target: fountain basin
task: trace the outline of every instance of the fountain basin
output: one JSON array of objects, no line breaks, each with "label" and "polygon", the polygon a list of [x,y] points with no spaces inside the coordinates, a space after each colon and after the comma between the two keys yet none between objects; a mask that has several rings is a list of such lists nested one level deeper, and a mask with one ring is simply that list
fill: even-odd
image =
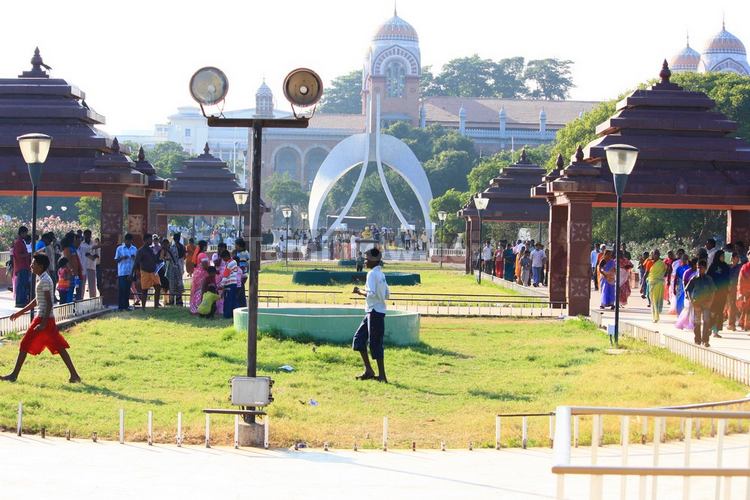
[{"label": "fountain basin", "polygon": [[[309,285],[328,285],[351,284],[363,284],[366,280],[367,272],[345,271],[334,271],[318,269],[298,271],[293,272],[292,282],[296,284]],[[388,285],[414,286],[421,283],[421,278],[419,274],[414,273],[386,272],[385,274]]]},{"label": "fountain basin", "polygon": [[[284,307],[282,308],[260,308],[258,316],[258,330],[262,332],[267,331],[275,331],[291,338],[310,338],[326,342],[346,344],[351,342],[353,334],[359,326],[364,316],[363,308],[343,307]],[[418,313],[394,310],[388,310],[385,320],[385,343],[391,345],[407,345],[419,343],[420,318]],[[239,331],[247,331],[247,308],[234,309],[234,327]]]}]

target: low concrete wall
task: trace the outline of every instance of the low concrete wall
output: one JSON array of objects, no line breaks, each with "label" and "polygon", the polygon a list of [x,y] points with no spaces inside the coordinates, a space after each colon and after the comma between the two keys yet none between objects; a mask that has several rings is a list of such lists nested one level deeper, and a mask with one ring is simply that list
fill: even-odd
[{"label": "low concrete wall", "polygon": [[[364,312],[362,308],[342,307],[329,308],[321,307],[296,307],[286,308],[259,309],[258,322],[259,331],[277,331],[288,337],[309,337],[323,341],[342,344],[350,343],[364,316]],[[385,320],[385,343],[392,345],[407,345],[419,343],[420,318],[418,313],[394,310],[387,312]],[[247,308],[234,309],[234,326],[239,331],[247,331]]]}]

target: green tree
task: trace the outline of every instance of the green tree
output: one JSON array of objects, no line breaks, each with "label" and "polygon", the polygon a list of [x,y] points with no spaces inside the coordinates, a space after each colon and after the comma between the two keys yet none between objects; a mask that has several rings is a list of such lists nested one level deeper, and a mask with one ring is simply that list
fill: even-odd
[{"label": "green tree", "polygon": [[448,150],[442,152],[424,164],[424,169],[427,175],[434,196],[440,196],[448,190],[452,188],[462,191],[468,190],[467,177],[473,166],[472,158],[467,152],[463,151]]},{"label": "green tree", "polygon": [[438,136],[433,139],[433,148],[432,153],[434,158],[444,152],[451,151],[462,151],[467,153],[472,164],[472,165],[477,161],[478,157],[472,140],[454,131],[448,131],[442,135]]},{"label": "green tree", "polygon": [[[487,188],[489,183],[493,178],[497,177],[502,169],[518,161],[520,157],[520,152],[513,153],[507,150],[503,150],[492,156],[487,158],[483,158],[481,162],[474,167],[468,175],[468,188],[471,193],[476,193],[482,191]],[[533,163],[539,165],[544,166],[548,159],[551,149],[551,145],[542,145],[534,148],[527,148],[527,158]]]},{"label": "green tree", "polygon": [[493,76],[494,62],[490,59],[482,59],[475,54],[469,57],[458,58],[449,61],[443,66],[441,71],[434,79],[434,83],[440,95],[467,97],[493,97]]},{"label": "green tree", "polygon": [[74,204],[78,210],[80,226],[82,227],[91,229],[98,228],[101,220],[101,199],[97,197],[83,196]]},{"label": "green tree", "polygon": [[595,130],[597,126],[605,121],[614,113],[615,109],[616,100],[612,100],[601,103],[591,110],[570,122],[557,132],[555,141],[552,146],[549,157],[547,158],[546,165],[549,171],[554,168],[558,154],[562,154],[566,162],[574,155],[578,145],[585,146],[597,137]]},{"label": "green tree", "polygon": [[320,111],[327,113],[339,113],[356,114],[361,113],[362,105],[362,70],[354,70],[346,74],[338,77],[334,79],[329,87],[325,89],[320,106]]},{"label": "green tree", "polygon": [[529,61],[526,67],[524,75],[525,79],[532,84],[529,96],[533,98],[540,98],[548,100],[559,100],[567,98],[569,91],[573,86],[573,82],[571,76],[571,66],[573,62],[569,60],[560,60],[552,58],[545,58],[547,59],[534,60]]},{"label": "green tree", "polygon": [[524,57],[513,57],[500,60],[494,63],[490,73],[492,81],[493,96],[501,98],[522,98],[529,92],[524,77]]},{"label": "green tree", "polygon": [[[433,222],[439,222],[438,211],[445,211],[447,214],[446,220],[444,224],[445,240],[446,245],[455,239],[456,235],[465,231],[465,223],[464,219],[457,216],[457,212],[468,202],[471,196],[469,192],[462,192],[455,189],[448,189],[445,193],[432,199],[430,203],[430,216]],[[438,240],[442,239],[440,234],[436,234]]]},{"label": "green tree", "polygon": [[291,206],[297,208],[307,207],[309,198],[309,194],[303,190],[298,181],[294,180],[286,173],[280,174],[274,173],[267,182],[264,196],[268,198],[276,208],[284,206]]}]

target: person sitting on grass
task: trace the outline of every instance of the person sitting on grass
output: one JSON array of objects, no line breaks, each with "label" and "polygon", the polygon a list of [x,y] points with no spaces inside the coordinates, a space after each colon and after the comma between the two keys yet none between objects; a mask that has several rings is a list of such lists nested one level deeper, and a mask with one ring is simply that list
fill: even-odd
[{"label": "person sitting on grass", "polygon": [[[360,353],[364,366],[364,372],[355,378],[361,380],[376,379],[381,382],[388,383],[384,366],[384,321],[386,313],[386,301],[389,297],[389,290],[384,273],[382,271],[382,254],[378,249],[372,248],[366,252],[366,265],[369,270],[367,274],[365,290],[361,291],[358,287],[354,286],[353,293],[365,297],[365,306],[366,314],[361,324],[355,333],[353,339],[352,348]],[[366,351],[369,343],[371,357],[376,360],[378,367],[378,374],[376,377]]]},{"label": "person sitting on grass", "polygon": [[59,354],[70,372],[69,382],[76,383],[82,381],[67,351],[70,346],[60,333],[53,316],[53,296],[54,284],[47,271],[50,264],[49,258],[43,254],[34,254],[32,262],[31,271],[39,278],[36,287],[36,298],[20,310],[11,315],[10,319],[14,321],[36,307],[36,316],[31,323],[20,344],[18,357],[13,371],[9,374],[0,378],[0,380],[15,382],[25,361],[28,354],[35,356],[39,354],[46,348],[53,354]]},{"label": "person sitting on grass", "polygon": [[[209,319],[213,319],[216,312],[216,301],[220,298],[214,283],[207,280],[205,290],[203,291],[202,300],[197,310],[200,317]],[[214,269],[214,275],[215,273],[215,268],[211,268],[208,270]]]}]

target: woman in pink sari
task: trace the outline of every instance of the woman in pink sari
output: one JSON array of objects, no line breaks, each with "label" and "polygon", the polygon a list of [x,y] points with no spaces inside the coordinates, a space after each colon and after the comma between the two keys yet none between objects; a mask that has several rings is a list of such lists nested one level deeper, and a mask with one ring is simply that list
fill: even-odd
[{"label": "woman in pink sari", "polygon": [[209,259],[205,252],[207,247],[206,241],[200,241],[196,250],[197,254],[195,261],[196,261],[196,266],[193,272],[191,284],[190,301],[190,310],[191,314],[198,314],[198,307],[202,300],[202,293],[203,283],[208,275]]}]

